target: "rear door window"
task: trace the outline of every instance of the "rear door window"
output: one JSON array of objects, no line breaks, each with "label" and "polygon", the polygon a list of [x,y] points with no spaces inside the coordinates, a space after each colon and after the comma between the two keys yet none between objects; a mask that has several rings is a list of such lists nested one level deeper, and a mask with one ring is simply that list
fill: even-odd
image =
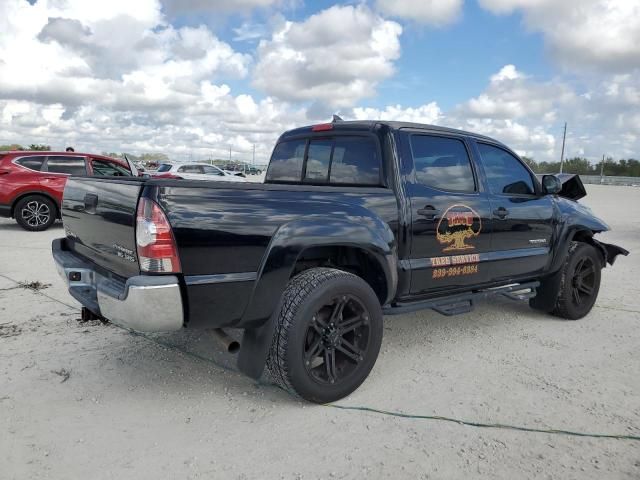
[{"label": "rear door window", "polygon": [[172,166],[171,164],[163,164],[158,167],[157,172],[161,173],[170,171]]},{"label": "rear door window", "polygon": [[475,192],[475,181],[469,157],[464,143],[460,139],[446,137],[423,135],[411,135],[411,147],[416,175],[416,181],[423,185],[441,190],[455,192]]},{"label": "rear door window", "polygon": [[16,163],[24,167],[28,168],[32,170],[39,171],[41,170],[45,160],[46,156],[27,156],[29,157],[24,157],[17,160],[16,159]]},{"label": "rear door window", "polygon": [[86,175],[86,166],[84,157],[56,156],[51,156],[47,158],[46,167],[46,171],[53,173],[59,173],[73,175]]},{"label": "rear door window", "polygon": [[478,143],[478,147],[491,193],[496,194],[515,194],[534,195],[535,191],[532,176],[525,166],[515,157],[505,150],[488,144]]},{"label": "rear door window", "polygon": [[273,152],[266,176],[267,181],[300,181],[301,179],[306,147],[306,138],[300,140],[284,141],[277,144]]}]

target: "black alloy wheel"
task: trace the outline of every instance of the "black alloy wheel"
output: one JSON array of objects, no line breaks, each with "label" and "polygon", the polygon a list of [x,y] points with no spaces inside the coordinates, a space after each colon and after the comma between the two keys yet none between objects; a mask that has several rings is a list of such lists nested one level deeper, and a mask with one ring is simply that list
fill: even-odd
[{"label": "black alloy wheel", "polygon": [[364,354],[367,350],[370,340],[369,313],[365,305],[356,297],[349,295],[338,295],[320,308],[312,318],[305,337],[304,364],[309,375],[321,384],[334,384],[346,378],[354,372],[359,364],[364,361]]},{"label": "black alloy wheel", "polygon": [[592,244],[581,242],[572,242],[569,249],[561,274],[562,278],[555,306],[551,313],[556,316],[567,319],[574,320],[580,319],[589,313],[597,300],[601,279],[601,270],[604,264],[604,257]]},{"label": "black alloy wheel", "polygon": [[586,256],[579,260],[575,268],[571,284],[573,301],[576,306],[579,307],[591,301],[596,290],[596,266],[591,258]]},{"label": "black alloy wheel", "polygon": [[383,331],[380,301],[368,283],[352,273],[330,268],[312,268],[301,273],[290,280],[284,292],[267,361],[267,367],[275,383],[289,392],[316,403],[327,403],[343,398],[358,388],[368,376],[375,363],[380,349]]}]

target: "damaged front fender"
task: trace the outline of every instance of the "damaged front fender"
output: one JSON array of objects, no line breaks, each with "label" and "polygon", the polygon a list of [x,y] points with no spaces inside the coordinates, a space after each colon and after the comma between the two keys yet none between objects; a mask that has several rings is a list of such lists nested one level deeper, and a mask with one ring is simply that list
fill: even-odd
[{"label": "damaged front fender", "polygon": [[604,243],[599,241],[595,239],[592,239],[593,243],[598,247],[599,247],[603,254],[605,259],[605,263],[608,263],[609,265],[613,265],[618,255],[628,256],[629,252],[625,249],[616,245]]}]

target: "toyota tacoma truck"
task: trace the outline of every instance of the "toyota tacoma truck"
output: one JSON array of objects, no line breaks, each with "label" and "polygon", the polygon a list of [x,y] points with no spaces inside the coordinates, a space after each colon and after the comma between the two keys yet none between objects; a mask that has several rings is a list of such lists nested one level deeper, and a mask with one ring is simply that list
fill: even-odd
[{"label": "toyota tacoma truck", "polygon": [[571,321],[585,316],[593,307],[599,291],[602,268],[629,252],[596,239],[609,227],[576,199],[587,193],[578,177],[536,176],[511,149],[491,138],[453,129],[409,123],[377,121],[337,121],[290,130],[276,141],[264,183],[220,184],[204,181],[123,177],[106,178],[72,177],[67,183],[61,208],[66,237],[53,240],[53,257],[71,295],[85,307],[84,312],[137,331],[160,332],[188,329],[210,329],[231,348],[238,347],[221,329],[243,329],[238,356],[239,370],[257,379],[266,367],[277,385],[312,402],[330,402],[350,394],[367,378],[378,356],[383,334],[383,316],[429,309],[448,315],[468,312],[478,299],[499,295],[529,301],[531,307]]}]

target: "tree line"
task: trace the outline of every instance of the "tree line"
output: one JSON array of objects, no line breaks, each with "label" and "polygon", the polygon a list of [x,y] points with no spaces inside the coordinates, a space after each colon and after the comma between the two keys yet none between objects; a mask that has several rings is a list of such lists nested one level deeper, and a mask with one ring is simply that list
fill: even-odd
[{"label": "tree line", "polygon": [[[589,162],[586,158],[578,157],[575,157],[564,160],[563,165],[563,172],[584,175],[600,175],[602,168],[602,173],[606,176],[625,176],[640,177],[640,161],[633,159],[621,159],[616,161],[609,157],[605,159],[603,167],[602,162],[594,163]],[[546,161],[538,162],[531,158],[527,157],[521,157],[532,169],[536,173],[544,174],[547,173],[556,173],[560,172],[560,162],[548,162]]]},{"label": "tree line", "polygon": [[42,144],[30,144],[29,146],[25,147],[21,145],[17,144],[10,144],[6,145],[0,145],[0,151],[50,151],[52,148],[48,145]]}]

